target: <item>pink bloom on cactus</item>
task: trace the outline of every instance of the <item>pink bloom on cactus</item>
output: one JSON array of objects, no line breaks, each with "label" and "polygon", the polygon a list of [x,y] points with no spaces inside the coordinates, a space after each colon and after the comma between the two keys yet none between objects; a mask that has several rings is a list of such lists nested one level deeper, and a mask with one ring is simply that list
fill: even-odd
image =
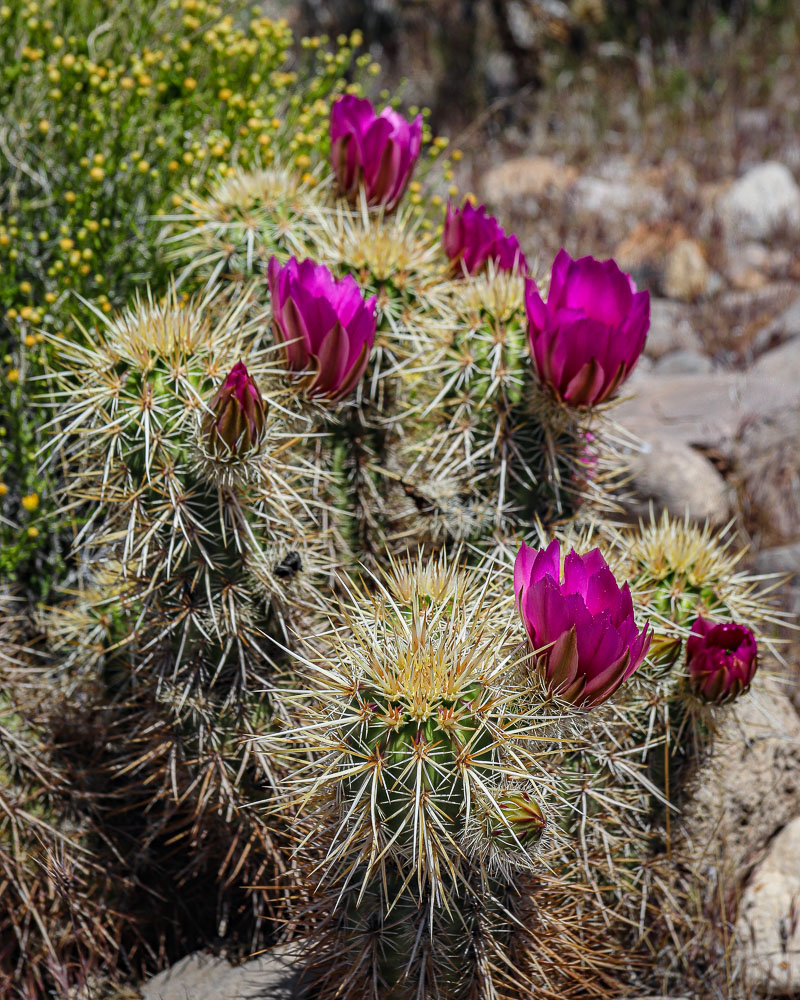
[{"label": "pink bloom on cactus", "polygon": [[732,623],[715,624],[699,616],[692,626],[692,634],[686,643],[687,667],[690,686],[695,694],[709,702],[720,703],[730,700],[747,690],[757,670],[757,644],[752,631],[745,626]]},{"label": "pink bloom on cactus", "polygon": [[219,454],[240,455],[251,451],[260,444],[264,434],[266,418],[266,405],[256,384],[243,362],[239,361],[235,364],[209,405],[209,411],[204,420],[203,429],[208,446]]},{"label": "pink bloom on cactus", "polygon": [[337,100],[331,108],[329,131],[330,135],[332,167],[342,193],[352,201],[357,201],[360,185],[364,188],[368,206],[383,205],[388,212],[392,210],[400,200],[408,184],[420,153],[422,141],[422,115],[418,116],[410,123],[389,106],[377,114],[370,100],[346,94]]},{"label": "pink bloom on cactus", "polygon": [[457,273],[475,274],[483,268],[492,260],[500,271],[518,270],[522,273],[528,273],[527,262],[521,250],[519,242],[515,235],[508,235],[495,218],[486,214],[486,207],[482,205],[476,209],[468,200],[461,209],[454,209],[452,204],[448,205],[443,234],[443,246]]},{"label": "pink bloom on cactus", "polygon": [[514,585],[518,607],[536,656],[536,665],[547,691],[583,709],[591,709],[608,699],[640,666],[649,648],[651,636],[646,627],[639,631],[635,622],[631,595],[627,582],[621,589],[598,548],[581,556],[571,549],[565,558],[562,580],[559,542],[556,538],[547,548],[537,550],[522,543],[515,562]]},{"label": "pink bloom on cactus", "polygon": [[299,262],[293,258],[283,265],[274,256],[268,264],[268,279],[272,302],[274,332],[278,340],[283,342],[287,367],[290,371],[309,373],[310,379],[306,387],[309,395],[339,400],[353,390],[365,370],[376,333],[376,297],[366,300],[352,275],[337,281],[328,269],[309,260]]},{"label": "pink bloom on cactus", "polygon": [[562,249],[555,258],[546,304],[542,299],[533,279],[526,282],[526,306],[529,323],[529,341],[534,366],[541,381],[550,387],[562,401],[576,407],[591,406],[609,399],[630,374],[643,350],[649,325],[650,304],[648,291],[638,292],[630,276],[622,272],[613,260],[601,262],[589,256],[574,260]]}]

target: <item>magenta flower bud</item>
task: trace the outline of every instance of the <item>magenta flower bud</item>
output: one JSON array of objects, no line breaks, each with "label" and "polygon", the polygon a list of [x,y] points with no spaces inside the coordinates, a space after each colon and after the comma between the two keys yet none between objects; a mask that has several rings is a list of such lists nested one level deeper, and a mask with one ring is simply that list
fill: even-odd
[{"label": "magenta flower bud", "polygon": [[245,455],[258,447],[264,436],[266,420],[266,405],[257,386],[243,362],[235,364],[209,405],[209,411],[203,420],[203,433],[209,449],[219,455]]},{"label": "magenta flower bud", "polygon": [[547,691],[581,708],[591,709],[610,697],[640,666],[649,648],[651,637],[646,627],[639,631],[634,620],[632,600],[628,584],[620,588],[599,549],[594,549],[582,556],[572,550],[566,555],[562,580],[559,541],[554,539],[546,549],[536,550],[523,543],[515,561],[514,586],[518,607],[536,656],[536,665]]},{"label": "magenta flower bud", "polygon": [[493,261],[499,271],[517,270],[524,274],[528,272],[528,265],[515,235],[507,235],[495,217],[486,215],[486,208],[483,204],[477,209],[469,202],[465,202],[463,208],[455,209],[449,203],[443,231],[443,247],[456,273],[476,274],[484,268],[489,261]]},{"label": "magenta flower bud", "polygon": [[268,264],[268,280],[271,294],[275,337],[284,344],[287,369],[294,372],[305,372],[310,376],[305,389],[309,396],[339,400],[351,392],[365,371],[376,330],[376,297],[366,300],[352,275],[336,281],[328,268],[308,260],[300,262],[293,258],[283,265],[274,256]]},{"label": "magenta flower bud", "polygon": [[630,374],[643,350],[649,325],[650,304],[648,291],[638,292],[630,276],[622,272],[613,260],[601,262],[589,256],[574,261],[562,248],[555,259],[546,303],[542,300],[535,282],[530,279],[526,284],[526,307],[529,323],[528,333],[533,363],[540,380],[551,388],[563,402],[576,407],[592,406],[610,398]]},{"label": "magenta flower bud", "polygon": [[747,627],[734,623],[715,624],[699,616],[692,626],[692,634],[687,641],[686,652],[689,683],[694,694],[706,701],[719,704],[733,699],[748,689],[757,669],[757,644],[752,631]]},{"label": "magenta flower bud", "polygon": [[418,116],[410,123],[388,106],[378,114],[369,100],[346,94],[332,105],[330,117],[330,135],[332,167],[342,193],[354,203],[358,198],[360,186],[364,188],[368,205],[375,206],[382,205],[388,212],[394,209],[405,191],[420,153],[422,140],[422,115]]}]

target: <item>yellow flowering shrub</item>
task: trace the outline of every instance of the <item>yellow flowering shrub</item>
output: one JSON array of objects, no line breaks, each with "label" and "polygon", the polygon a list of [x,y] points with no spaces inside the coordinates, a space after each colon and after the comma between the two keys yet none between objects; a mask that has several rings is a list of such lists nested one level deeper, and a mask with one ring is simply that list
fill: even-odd
[{"label": "yellow flowering shrub", "polygon": [[[27,404],[46,352],[48,331],[70,336],[76,321],[89,329],[99,320],[92,308],[106,314],[129,300],[134,289],[149,285],[159,294],[167,287],[168,271],[158,247],[161,216],[174,209],[179,192],[204,189],[210,181],[235,173],[236,167],[270,163],[276,156],[303,171],[327,153],[327,120],[332,97],[357,85],[359,67],[369,73],[369,56],[355,57],[358,32],[331,48],[326,38],[304,39],[296,46],[286,23],[269,19],[244,2],[214,3],[203,0],[120,0],[110,7],[95,0],[19,0],[0,6],[0,355],[0,479],[7,487],[0,499],[0,573],[29,577],[51,574],[53,540],[44,522],[50,488],[37,459],[41,429],[32,424]],[[23,497],[42,496],[40,509],[27,509]]]}]

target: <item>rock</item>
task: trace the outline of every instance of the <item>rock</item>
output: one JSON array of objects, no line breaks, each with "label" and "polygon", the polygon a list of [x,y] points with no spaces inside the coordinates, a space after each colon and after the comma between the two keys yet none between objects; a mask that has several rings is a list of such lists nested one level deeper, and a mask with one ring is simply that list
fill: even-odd
[{"label": "rock", "polygon": [[[741,503],[752,529],[758,532],[762,543],[772,545],[792,543],[800,538],[800,403],[793,406],[754,413],[745,423],[735,449],[735,473],[740,487]],[[795,377],[800,353],[792,353]],[[790,341],[785,347],[796,346],[800,350],[800,342]],[[764,379],[765,384],[778,385],[776,381]]]},{"label": "rock", "polygon": [[190,954],[145,983],[141,990],[143,1000],[252,1000],[291,1000],[297,995],[299,951],[283,946],[235,967],[225,960],[203,952]]},{"label": "rock", "polygon": [[773,160],[752,168],[719,197],[716,207],[716,212],[726,238],[731,242],[742,242],[746,240],[767,240],[780,231],[788,231],[800,227],[800,189],[786,166]]},{"label": "rock", "polygon": [[800,338],[800,295],[791,304],[762,328],[758,333],[753,345],[756,352],[763,351],[773,344],[780,343],[793,338]]},{"label": "rock", "polygon": [[763,860],[753,874],[743,894],[740,905],[737,932],[743,947],[749,985],[769,996],[797,996],[800,991],[800,816],[788,823],[772,841]]},{"label": "rock", "polygon": [[[800,540],[790,544],[763,549],[757,554],[752,571],[759,574],[776,574],[787,575],[791,578],[780,588],[783,609],[796,619],[800,616]],[[800,691],[795,691],[793,700],[797,708]],[[798,641],[798,636],[794,636],[795,646]]]},{"label": "rock", "polygon": [[716,741],[715,751],[693,783],[695,792],[687,808],[684,825],[701,865],[714,865],[719,857],[726,856],[733,872],[741,876],[757,861],[764,847],[777,831],[800,813],[800,718],[778,680],[761,672],[750,692],[735,703]]},{"label": "rock", "polygon": [[583,176],[576,181],[570,192],[572,210],[580,217],[590,217],[601,224],[612,237],[617,235],[621,238],[638,221],[653,222],[668,215],[668,203],[661,189],[632,173],[624,177],[624,170],[620,169],[618,173],[623,175],[613,179],[602,177]]},{"label": "rock", "polygon": [[490,202],[505,202],[528,198],[539,199],[551,193],[567,190],[578,177],[578,173],[575,168],[546,157],[520,157],[509,160],[490,170],[483,176],[480,187],[484,197]]},{"label": "rock", "polygon": [[795,380],[800,382],[800,336],[789,340],[778,347],[763,354],[750,369],[751,376],[769,378],[788,381]]},{"label": "rock", "polygon": [[679,349],[662,356],[655,365],[653,371],[659,375],[698,374],[707,373],[713,370],[713,363],[709,357],[695,350],[689,349]]},{"label": "rock", "polygon": [[687,235],[685,227],[681,224],[664,220],[654,223],[639,222],[614,249],[613,257],[623,271],[630,273],[638,285],[663,293],[665,280],[665,265],[670,253]]},{"label": "rock", "polygon": [[706,303],[698,307],[704,330],[718,331],[718,339],[736,349],[737,354],[749,361],[781,340],[772,326],[778,316],[782,315],[798,296],[798,285],[793,282],[769,282],[761,287],[748,290],[730,290],[716,297],[712,303]]},{"label": "rock", "polygon": [[651,300],[651,322],[645,346],[645,355],[656,360],[667,354],[677,350],[691,350],[700,353],[702,349],[700,339],[692,323],[691,310],[682,304],[655,298]]},{"label": "rock", "polygon": [[636,393],[618,405],[614,413],[616,420],[631,433],[646,441],[668,440],[719,453],[722,457],[734,459],[741,434],[748,425],[764,420],[780,422],[789,410],[800,405],[800,386],[793,382],[730,372],[712,372],[708,374],[661,376],[654,371],[636,380],[632,388]]},{"label": "rock", "polygon": [[646,441],[644,452],[631,456],[628,461],[632,475],[631,485],[638,501],[630,506],[630,512],[636,517],[647,517],[651,502],[657,512],[664,508],[677,517],[688,516],[695,520],[721,524],[727,521],[730,513],[729,489],[722,477],[709,461],[688,445],[655,437]]},{"label": "rock", "polygon": [[710,272],[702,249],[696,240],[684,239],[677,243],[667,256],[665,267],[664,288],[666,295],[670,298],[685,301],[691,301],[705,294],[709,282]]}]

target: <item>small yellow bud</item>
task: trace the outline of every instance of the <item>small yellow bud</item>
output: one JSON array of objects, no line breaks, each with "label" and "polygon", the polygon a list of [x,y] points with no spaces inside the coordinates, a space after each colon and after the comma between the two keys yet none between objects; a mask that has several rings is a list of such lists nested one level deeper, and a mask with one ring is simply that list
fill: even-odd
[{"label": "small yellow bud", "polygon": [[27,535],[33,539],[37,538],[39,534],[39,530],[34,526],[29,526],[27,529]]},{"label": "small yellow bud", "polygon": [[8,492],[8,488],[6,484],[2,482],[0,482],[0,497],[5,496],[6,496]]},{"label": "small yellow bud", "polygon": [[64,193],[64,200],[69,204],[73,204],[76,200],[76,195],[73,191],[68,191]]},{"label": "small yellow bud", "polygon": [[137,166],[137,170],[141,173],[146,174],[150,169],[149,163],[145,160],[140,160]]},{"label": "small yellow bud", "polygon": [[45,119],[41,119],[38,124],[38,128],[39,132],[45,135],[49,132],[50,128],[50,123]]},{"label": "small yellow bud", "polygon": [[96,166],[89,171],[89,175],[91,179],[98,182],[103,180],[105,176],[105,173],[102,167]]},{"label": "small yellow bud", "polygon": [[197,81],[192,77],[186,77],[183,82],[184,88],[192,92],[197,86]]},{"label": "small yellow bud", "polygon": [[14,384],[19,381],[19,369],[13,368],[8,370],[7,374],[7,378],[10,383]]},{"label": "small yellow bud", "polygon": [[30,282],[26,281],[22,281],[19,285],[19,290],[22,294],[27,295],[31,294],[32,288]]},{"label": "small yellow bud", "polygon": [[34,335],[29,334],[25,337],[24,342],[26,347],[30,348],[34,347],[36,343],[36,339]]},{"label": "small yellow bud", "polygon": [[59,241],[59,245],[62,250],[66,252],[72,250],[74,247],[74,242],[70,237],[65,237]]}]

